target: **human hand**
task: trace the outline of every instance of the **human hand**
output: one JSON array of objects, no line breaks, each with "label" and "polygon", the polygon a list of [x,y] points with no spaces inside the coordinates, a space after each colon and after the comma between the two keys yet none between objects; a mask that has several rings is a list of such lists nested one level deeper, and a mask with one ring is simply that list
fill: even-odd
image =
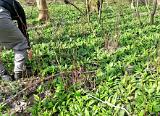
[{"label": "human hand", "polygon": [[30,49],[27,51],[28,55],[28,59],[31,60],[32,58],[32,54],[33,56],[32,51],[32,49]]}]

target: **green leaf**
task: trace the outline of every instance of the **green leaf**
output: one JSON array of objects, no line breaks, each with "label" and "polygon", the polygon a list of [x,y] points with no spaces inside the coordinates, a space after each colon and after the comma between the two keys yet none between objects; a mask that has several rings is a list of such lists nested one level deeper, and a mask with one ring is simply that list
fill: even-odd
[{"label": "green leaf", "polygon": [[34,98],[36,101],[40,101],[40,100],[39,96],[34,94]]},{"label": "green leaf", "polygon": [[85,108],[85,116],[90,116],[90,114],[87,108]]}]

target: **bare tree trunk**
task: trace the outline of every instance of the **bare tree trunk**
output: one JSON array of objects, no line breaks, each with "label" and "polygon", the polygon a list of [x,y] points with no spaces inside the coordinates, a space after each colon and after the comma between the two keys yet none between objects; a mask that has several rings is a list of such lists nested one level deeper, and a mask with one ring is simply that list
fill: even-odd
[{"label": "bare tree trunk", "polygon": [[139,10],[139,1],[137,0],[136,3],[136,14],[139,21],[140,25],[142,25],[141,18]]},{"label": "bare tree trunk", "polygon": [[157,4],[160,5],[160,0],[157,0]]},{"label": "bare tree trunk", "polygon": [[89,23],[90,21],[90,7],[89,0],[86,0],[86,12],[88,20]]},{"label": "bare tree trunk", "polygon": [[[138,3],[141,4],[145,5],[146,1],[147,0],[138,0]],[[129,0],[129,2],[132,2],[132,0]],[[134,1],[134,4],[136,4],[136,1]]]},{"label": "bare tree trunk", "polygon": [[102,8],[102,3],[103,1],[102,0],[98,0],[98,11],[99,23],[101,20]]},{"label": "bare tree trunk", "polygon": [[[141,19],[139,11],[139,7],[138,9],[139,5],[139,1],[137,0],[132,0],[131,7],[133,9],[134,9],[136,16],[140,24],[141,26],[142,24]],[[136,6],[135,8],[135,4],[136,2]]]},{"label": "bare tree trunk", "polygon": [[145,0],[145,4],[148,11],[149,12],[150,12],[149,5],[149,0]]},{"label": "bare tree trunk", "polygon": [[38,20],[43,21],[47,21],[49,18],[48,8],[47,5],[46,0],[36,0],[37,4],[37,5],[39,12]]},{"label": "bare tree trunk", "polygon": [[151,11],[150,20],[150,24],[154,24],[154,18],[157,8],[157,0],[154,0],[153,3],[153,10]]}]

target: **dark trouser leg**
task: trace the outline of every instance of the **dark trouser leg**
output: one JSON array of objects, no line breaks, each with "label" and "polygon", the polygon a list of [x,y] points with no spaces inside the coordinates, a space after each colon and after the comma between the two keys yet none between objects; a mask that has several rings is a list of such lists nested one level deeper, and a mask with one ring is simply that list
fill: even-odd
[{"label": "dark trouser leg", "polygon": [[0,75],[1,79],[7,81],[12,80],[12,78],[11,77],[5,69],[5,68],[2,62],[0,60]]},{"label": "dark trouser leg", "polygon": [[[15,54],[14,64],[15,64],[14,68],[14,72],[15,74],[23,72],[24,71],[23,67],[24,69],[25,60],[27,57],[27,50],[29,47],[27,41],[27,40],[22,33],[18,28],[12,21],[13,20],[6,18],[2,18],[4,19],[0,19],[0,43],[2,46],[6,46],[4,47],[8,49],[13,49]],[[20,77],[19,75],[18,77]]]},{"label": "dark trouser leg", "polygon": [[0,62],[0,76],[3,76],[4,75],[5,69],[1,61]]}]

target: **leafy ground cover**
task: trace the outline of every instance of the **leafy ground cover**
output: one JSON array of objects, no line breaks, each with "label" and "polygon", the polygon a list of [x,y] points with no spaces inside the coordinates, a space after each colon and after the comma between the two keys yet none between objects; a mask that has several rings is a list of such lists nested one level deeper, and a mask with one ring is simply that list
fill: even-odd
[{"label": "leafy ground cover", "polygon": [[[69,116],[73,116],[77,115],[84,116],[97,115],[101,116],[108,115],[136,115],[140,116],[147,115],[157,115],[160,111],[160,55],[159,46],[160,32],[160,20],[157,14],[154,25],[149,25],[148,20],[148,16],[146,15],[141,18],[143,25],[139,25],[138,21],[133,14],[133,11],[128,7],[122,5],[121,15],[116,15],[119,13],[119,9],[114,5],[104,8],[102,16],[103,23],[99,24],[96,15],[93,14],[91,18],[91,23],[88,23],[86,18],[73,8],[69,6],[61,4],[50,4],[49,9],[51,18],[48,26],[43,28],[36,28],[38,29],[31,28],[29,32],[33,51],[33,59],[27,63],[31,65],[35,76],[31,78],[40,77],[45,78],[49,75],[57,75],[54,79],[40,85],[34,93],[34,97],[30,99],[34,102],[26,108],[25,111],[21,109],[22,113],[26,112],[34,116],[40,115],[48,116],[52,115]],[[0,93],[0,97],[6,97],[10,95],[14,95],[19,91],[23,89],[22,82],[5,83],[1,82],[1,89],[8,87],[7,90]],[[26,10],[30,27],[33,27],[40,24],[35,20],[38,13],[37,8],[26,6]],[[13,64],[13,51],[3,51],[2,56],[4,62],[7,68],[9,68],[12,72]],[[4,107],[0,107],[0,111],[3,113],[10,113],[10,109],[4,111]],[[142,12],[146,12],[148,10],[144,7],[140,7]],[[23,100],[27,100],[31,98],[23,95]]]}]

